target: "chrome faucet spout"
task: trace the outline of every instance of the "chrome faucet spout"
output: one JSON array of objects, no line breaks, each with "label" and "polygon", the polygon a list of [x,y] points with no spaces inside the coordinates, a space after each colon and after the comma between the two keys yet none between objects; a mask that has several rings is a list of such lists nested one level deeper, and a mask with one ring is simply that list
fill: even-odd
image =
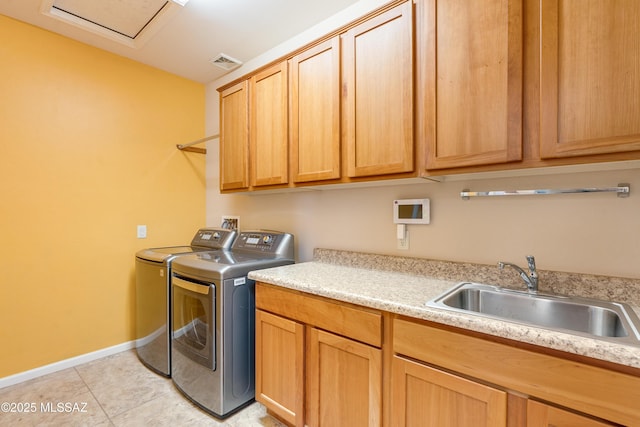
[{"label": "chrome faucet spout", "polygon": [[533,293],[537,293],[538,289],[538,274],[536,269],[535,260],[533,256],[530,255],[526,257],[528,264],[529,273],[526,272],[516,264],[505,262],[499,261],[497,264],[499,269],[503,270],[505,266],[511,267],[516,270],[525,283],[529,292]]}]

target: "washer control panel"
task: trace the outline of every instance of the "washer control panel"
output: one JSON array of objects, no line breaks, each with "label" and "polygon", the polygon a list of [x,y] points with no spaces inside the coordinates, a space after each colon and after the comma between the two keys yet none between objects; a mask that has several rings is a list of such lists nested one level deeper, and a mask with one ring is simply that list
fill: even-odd
[{"label": "washer control panel", "polygon": [[232,245],[237,235],[235,230],[212,228],[205,228],[198,230],[191,243],[192,246],[196,246],[207,247],[215,249],[229,249]]}]

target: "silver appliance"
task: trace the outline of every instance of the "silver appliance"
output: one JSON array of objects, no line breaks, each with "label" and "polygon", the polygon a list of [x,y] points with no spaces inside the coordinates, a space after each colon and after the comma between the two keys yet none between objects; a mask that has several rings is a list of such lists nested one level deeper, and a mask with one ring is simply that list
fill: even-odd
[{"label": "silver appliance", "polygon": [[213,228],[204,228],[197,231],[191,242],[191,246],[176,246],[144,249],[136,253],[136,348],[139,359],[148,367],[161,375],[170,376],[171,371],[170,300],[170,279],[173,260],[179,256],[198,252],[215,250],[222,251],[230,248],[237,235],[237,231],[233,230]]},{"label": "silver appliance", "polygon": [[177,258],[173,263],[172,282],[172,301],[173,322],[172,345],[172,379],[177,388],[194,403],[220,419],[230,415],[253,401],[255,392],[254,352],[255,348],[255,282],[246,277],[250,271],[294,263],[294,240],[292,234],[270,231],[251,231],[240,233],[229,252],[221,253],[202,252]]}]

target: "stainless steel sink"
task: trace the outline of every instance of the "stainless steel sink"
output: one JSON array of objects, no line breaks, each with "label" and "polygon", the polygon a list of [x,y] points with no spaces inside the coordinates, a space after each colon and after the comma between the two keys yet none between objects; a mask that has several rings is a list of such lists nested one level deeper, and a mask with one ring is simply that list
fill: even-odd
[{"label": "stainless steel sink", "polygon": [[475,283],[462,283],[437,298],[427,302],[427,306],[499,319],[549,329],[640,346],[640,321],[629,305],[625,304],[584,298],[544,294],[537,294]]}]

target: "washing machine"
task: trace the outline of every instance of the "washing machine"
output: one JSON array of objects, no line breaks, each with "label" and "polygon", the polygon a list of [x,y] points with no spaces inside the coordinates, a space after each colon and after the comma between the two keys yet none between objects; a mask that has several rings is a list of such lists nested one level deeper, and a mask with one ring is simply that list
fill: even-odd
[{"label": "washing machine", "polygon": [[249,231],[240,232],[230,251],[222,253],[201,252],[177,258],[174,262],[172,273],[172,311],[173,321],[172,344],[172,379],[176,387],[195,404],[218,418],[225,418],[254,401],[255,391],[255,282],[246,276],[251,271],[294,263],[294,240],[291,234],[272,231]]},{"label": "washing machine", "polygon": [[215,228],[203,228],[198,230],[192,240],[190,245],[165,247],[144,249],[136,253],[135,271],[136,275],[136,349],[139,359],[149,368],[159,374],[169,377],[171,373],[171,350],[170,283],[172,264],[175,259],[180,256],[206,251],[221,252],[230,249],[238,233],[234,230]]}]

